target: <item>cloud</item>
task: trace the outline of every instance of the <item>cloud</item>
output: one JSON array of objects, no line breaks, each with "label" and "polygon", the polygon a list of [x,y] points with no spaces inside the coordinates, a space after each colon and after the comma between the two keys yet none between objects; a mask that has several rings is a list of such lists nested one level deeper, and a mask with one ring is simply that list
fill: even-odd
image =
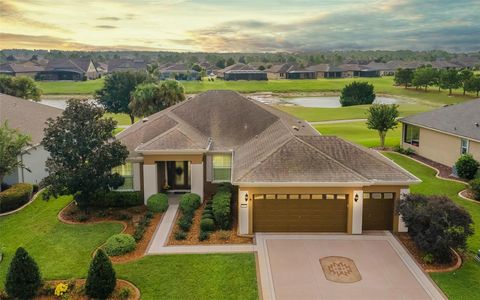
[{"label": "cloud", "polygon": [[97,18],[97,20],[106,21],[120,21],[121,19],[122,18],[114,17],[101,17]]},{"label": "cloud", "polygon": [[95,28],[106,29],[114,29],[118,28],[116,26],[108,25],[98,25],[94,26]]}]

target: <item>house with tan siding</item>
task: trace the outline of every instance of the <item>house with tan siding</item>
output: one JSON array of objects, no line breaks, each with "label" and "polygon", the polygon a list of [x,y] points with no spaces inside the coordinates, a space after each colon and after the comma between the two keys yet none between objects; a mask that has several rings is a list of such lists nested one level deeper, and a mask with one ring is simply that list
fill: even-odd
[{"label": "house with tan siding", "polygon": [[480,99],[477,99],[459,104],[443,107],[439,109],[407,117],[400,120],[402,124],[402,143],[403,148],[412,148],[418,155],[447,166],[452,167],[462,154],[470,153],[476,160],[480,161]]},{"label": "house with tan siding", "polygon": [[252,234],[256,232],[342,232],[359,235],[365,230],[381,230],[406,231],[405,226],[394,209],[401,197],[409,192],[409,185],[418,183],[419,179],[377,152],[348,142],[333,136],[323,136],[307,123],[272,107],[230,91],[207,91],[140,121],[115,136],[128,148],[129,156],[122,175],[129,179],[127,189],[142,191],[145,199],[159,192],[179,193],[190,192],[199,194],[202,199],[210,199],[220,183],[231,182],[235,191],[234,203],[238,216],[238,233],[243,234]]}]

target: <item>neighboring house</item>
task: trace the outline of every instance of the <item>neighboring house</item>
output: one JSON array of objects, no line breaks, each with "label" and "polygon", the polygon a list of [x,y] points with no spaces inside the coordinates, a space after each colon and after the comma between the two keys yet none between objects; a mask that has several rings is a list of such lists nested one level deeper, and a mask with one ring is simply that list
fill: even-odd
[{"label": "neighboring house", "polygon": [[435,60],[437,61],[427,62],[427,65],[431,65],[433,69],[455,69],[459,68],[459,66],[453,63],[447,61],[441,60]]},{"label": "neighboring house", "polygon": [[224,73],[224,80],[227,81],[250,80],[268,80],[267,74],[265,71],[257,70],[230,70],[225,72]]},{"label": "neighboring house", "polygon": [[107,63],[99,62],[94,62],[95,67],[100,77],[106,75],[108,72],[108,65]]},{"label": "neighboring house", "polygon": [[109,61],[108,60],[107,66],[108,64],[108,71],[109,73],[125,71],[146,71],[147,69],[147,65],[144,60],[124,59],[113,59]]},{"label": "neighboring house", "polygon": [[241,63],[237,63],[222,69],[218,70],[217,73],[217,77],[220,78],[224,78],[224,74],[229,71],[239,71],[243,70],[256,71],[256,69],[249,65]]},{"label": "neighboring house", "polygon": [[268,79],[270,80],[279,79],[316,79],[317,75],[315,71],[308,70],[301,68],[294,64],[288,63],[283,64],[275,65],[266,70]]},{"label": "neighboring house", "polygon": [[2,124],[7,121],[9,127],[19,130],[21,133],[29,135],[31,139],[32,146],[26,149],[24,153],[19,158],[30,171],[20,168],[11,174],[4,178],[4,183],[11,184],[22,182],[37,184],[47,175],[45,168],[45,162],[49,155],[40,143],[42,141],[44,134],[45,123],[48,118],[54,118],[62,114],[62,110],[57,108],[52,107],[31,101],[3,94],[0,94],[0,123]]},{"label": "neighboring house", "polygon": [[164,67],[160,69],[160,79],[164,80],[165,79],[169,79],[169,78],[177,80],[187,80],[185,81],[201,80],[201,76],[200,72],[193,70],[185,64],[175,64],[170,66]]},{"label": "neighboring house", "polygon": [[379,76],[391,76],[395,75],[396,69],[392,66],[386,63],[376,62],[373,61],[364,66],[370,70],[379,72]]},{"label": "neighboring house", "polygon": [[400,120],[403,124],[402,129],[402,146],[405,148],[412,148],[419,155],[444,165],[452,167],[461,155],[467,153],[472,154],[474,158],[480,161],[480,99],[475,100],[455,105],[448,106],[435,110],[407,117]]},{"label": "neighboring house", "polygon": [[204,69],[205,69],[206,73],[208,76],[212,76],[216,75],[218,70],[220,70],[220,68],[216,67],[217,66],[211,64],[207,62],[203,62],[198,65]]},{"label": "neighboring house", "polygon": [[408,193],[409,185],[419,182],[417,178],[375,151],[361,147],[332,136],[322,136],[305,121],[301,121],[281,111],[232,91],[209,91],[193,97],[134,124],[115,137],[128,148],[129,154],[123,173],[130,184],[129,189],[143,191],[145,199],[158,192],[192,192],[201,195],[202,199],[211,197],[219,183],[228,182],[234,186],[238,217],[238,230],[240,234],[251,234],[255,232],[343,232],[359,234],[364,230],[382,230],[405,231],[404,226],[394,209],[402,194]]},{"label": "neighboring house", "polygon": [[344,78],[361,77],[376,77],[380,76],[380,72],[376,70],[372,69],[370,69],[367,67],[363,65],[355,64],[343,64],[338,66],[338,68],[342,70],[342,77]]},{"label": "neighboring house", "polygon": [[40,72],[37,77],[38,80],[72,80],[76,81],[85,80],[90,80],[98,78],[99,74],[94,64],[91,59],[69,59],[61,58],[59,59],[53,59],[49,60],[46,66],[44,71]]},{"label": "neighboring house", "polygon": [[3,74],[13,76],[25,76],[29,77],[34,78],[36,77],[38,73],[44,70],[44,67],[33,62],[27,61],[29,62],[19,63],[8,63],[0,64],[0,74]]},{"label": "neighboring house", "polygon": [[316,72],[317,78],[342,78],[343,76],[343,70],[337,67],[327,64],[319,64],[311,66],[310,66],[305,69]]}]

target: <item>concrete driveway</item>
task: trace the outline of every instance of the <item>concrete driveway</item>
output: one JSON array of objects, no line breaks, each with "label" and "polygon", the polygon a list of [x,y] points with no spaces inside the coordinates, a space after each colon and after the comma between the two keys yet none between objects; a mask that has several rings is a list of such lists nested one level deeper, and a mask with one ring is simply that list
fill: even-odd
[{"label": "concrete driveway", "polygon": [[426,274],[422,271],[396,239],[389,232],[380,232],[373,234],[366,234],[357,236],[347,235],[257,234],[258,257],[263,299],[444,299],[445,297]]}]

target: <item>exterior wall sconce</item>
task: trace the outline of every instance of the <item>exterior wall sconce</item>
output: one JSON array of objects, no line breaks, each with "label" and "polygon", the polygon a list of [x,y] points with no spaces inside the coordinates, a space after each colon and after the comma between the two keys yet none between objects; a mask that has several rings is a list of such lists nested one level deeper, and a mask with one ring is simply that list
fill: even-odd
[{"label": "exterior wall sconce", "polygon": [[245,194],[245,200],[244,198],[245,202],[248,202],[248,193]]},{"label": "exterior wall sconce", "polygon": [[355,202],[357,202],[359,198],[359,195],[357,194],[355,194],[354,199]]}]

